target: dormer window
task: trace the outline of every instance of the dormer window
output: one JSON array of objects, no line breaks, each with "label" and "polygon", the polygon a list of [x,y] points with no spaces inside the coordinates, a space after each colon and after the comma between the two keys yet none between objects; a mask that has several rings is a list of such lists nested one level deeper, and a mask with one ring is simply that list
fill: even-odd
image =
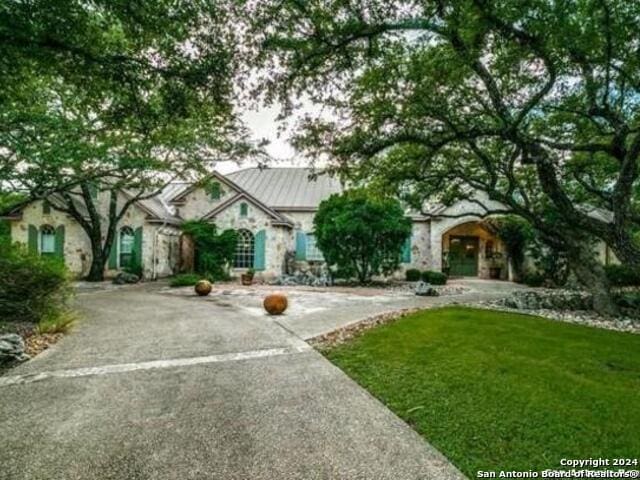
[{"label": "dormer window", "polygon": [[240,216],[243,217],[247,217],[248,213],[248,204],[243,202],[243,203],[240,204]]}]

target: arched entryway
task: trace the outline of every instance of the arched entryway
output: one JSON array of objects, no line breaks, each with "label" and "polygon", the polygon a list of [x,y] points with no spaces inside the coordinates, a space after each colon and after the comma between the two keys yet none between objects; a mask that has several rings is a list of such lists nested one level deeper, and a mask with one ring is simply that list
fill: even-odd
[{"label": "arched entryway", "polygon": [[480,221],[469,221],[450,228],[442,234],[442,270],[453,277],[470,277],[506,279],[508,275],[503,243]]}]

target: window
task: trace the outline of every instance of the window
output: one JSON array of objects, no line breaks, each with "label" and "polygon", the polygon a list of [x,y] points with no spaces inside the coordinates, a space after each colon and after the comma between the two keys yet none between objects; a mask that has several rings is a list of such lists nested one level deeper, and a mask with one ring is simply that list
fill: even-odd
[{"label": "window", "polygon": [[253,268],[254,264],[255,245],[254,236],[250,231],[244,229],[238,230],[238,236],[234,261],[234,268]]},{"label": "window", "polygon": [[43,200],[42,205],[42,213],[46,215],[51,213],[51,207],[50,203],[46,200]]},{"label": "window", "polygon": [[52,226],[48,225],[41,226],[40,235],[40,253],[43,255],[51,255],[55,254],[55,230]]},{"label": "window", "polygon": [[221,188],[220,183],[216,182],[213,182],[209,184],[207,189],[210,197],[213,200],[217,200],[221,198],[222,192]]},{"label": "window", "polygon": [[123,226],[120,231],[119,246],[119,254],[120,268],[130,266],[133,256],[134,234],[133,229],[127,226]]},{"label": "window", "polygon": [[240,216],[242,217],[246,217],[248,214],[248,207],[247,203],[244,203],[244,202],[240,204]]},{"label": "window", "polygon": [[318,247],[317,247],[315,235],[309,232],[306,236],[306,259],[312,261],[324,261],[322,253]]}]

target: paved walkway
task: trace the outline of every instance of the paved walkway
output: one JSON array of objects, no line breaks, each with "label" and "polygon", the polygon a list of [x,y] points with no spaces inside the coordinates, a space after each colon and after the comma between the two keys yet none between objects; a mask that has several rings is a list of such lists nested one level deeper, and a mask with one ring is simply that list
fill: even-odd
[{"label": "paved walkway", "polygon": [[443,300],[388,296],[368,296],[329,292],[289,292],[293,303],[287,315],[274,320],[260,312],[260,291],[225,291],[204,299],[152,286],[79,294],[79,302],[86,319],[58,345],[0,378],[0,479],[220,479],[224,480],[297,479],[455,479],[463,476],[415,432],[301,340],[364,316],[405,306]]}]

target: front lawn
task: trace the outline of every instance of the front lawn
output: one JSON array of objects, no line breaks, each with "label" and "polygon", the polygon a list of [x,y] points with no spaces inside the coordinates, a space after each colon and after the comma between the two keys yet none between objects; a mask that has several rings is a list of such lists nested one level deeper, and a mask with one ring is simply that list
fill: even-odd
[{"label": "front lawn", "polygon": [[371,330],[347,344],[325,351],[326,356],[413,427],[472,479],[478,470],[537,470],[559,466],[560,459],[613,458],[638,458],[640,451],[640,336],[566,324],[530,316],[454,307],[420,312],[394,323]]}]

